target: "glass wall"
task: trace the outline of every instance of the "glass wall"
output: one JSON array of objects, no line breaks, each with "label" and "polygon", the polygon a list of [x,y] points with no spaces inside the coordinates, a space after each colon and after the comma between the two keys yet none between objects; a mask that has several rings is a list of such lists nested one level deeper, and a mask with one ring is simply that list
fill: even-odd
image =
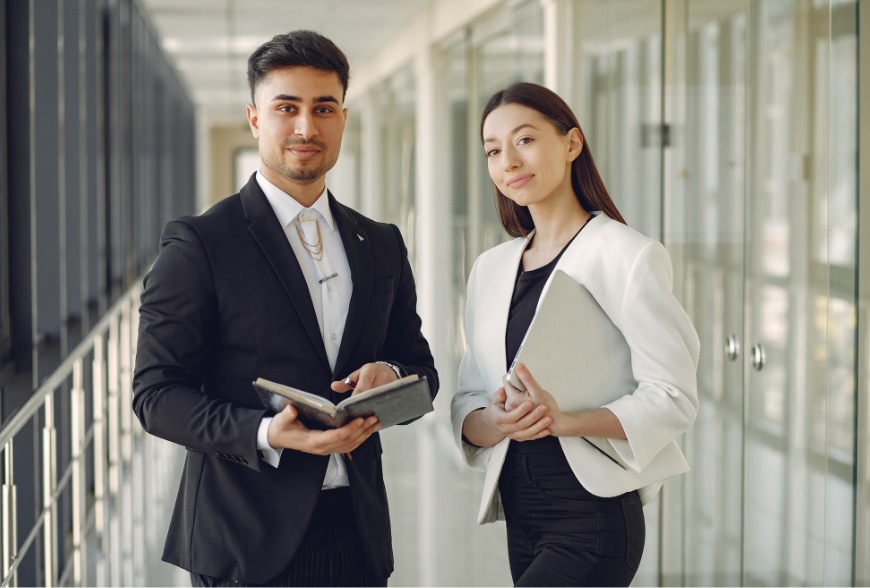
[{"label": "glass wall", "polygon": [[573,106],[600,174],[614,202],[629,225],[652,238],[661,239],[661,167],[662,145],[667,138],[662,131],[662,45],[661,22],[662,4],[660,0],[644,0],[628,2],[616,2],[609,0],[585,0],[574,3],[576,43],[574,61],[579,67],[572,84],[575,88]]},{"label": "glass wall", "polygon": [[665,164],[666,242],[677,265],[677,289],[701,336],[699,419],[683,440],[692,469],[667,501],[666,516],[661,545],[677,554],[664,560],[666,582],[677,584],[776,585],[851,584],[853,559],[855,423],[855,213],[857,208],[856,161],[856,4],[801,1],[761,2],[691,0],[683,12],[670,15],[681,34],[675,36],[673,84],[668,95],[678,107],[668,123],[678,127]]},{"label": "glass wall", "polygon": [[379,189],[381,220],[398,226],[404,237],[412,265],[415,259],[416,198],[415,193],[416,172],[415,131],[416,104],[414,71],[411,67],[406,67],[391,76],[373,90],[371,98],[377,106],[378,115],[376,129],[378,149],[377,182]]}]

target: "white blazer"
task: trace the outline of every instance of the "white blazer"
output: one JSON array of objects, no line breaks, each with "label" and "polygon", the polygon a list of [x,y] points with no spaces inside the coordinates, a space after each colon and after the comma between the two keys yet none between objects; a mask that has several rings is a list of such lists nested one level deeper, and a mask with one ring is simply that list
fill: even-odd
[{"label": "white blazer", "polygon": [[[676,440],[694,422],[698,407],[696,372],[700,343],[690,319],[672,293],[672,265],[664,246],[603,214],[596,214],[563,254],[556,266],[586,287],[624,336],[630,348],[633,375],[638,389],[604,406],[615,414],[625,431],[628,440],[610,440],[629,469],[625,469],[578,437],[559,437],[560,443],[574,473],[587,491],[606,498],[637,489],[643,505],[652,500],[666,479],[690,470]],[[487,471],[478,519],[479,525],[504,518],[497,484],[510,440],[506,438],[492,448],[478,448],[462,441],[462,425],[469,412],[489,406],[491,394],[500,388],[506,368],[505,334],[517,269],[531,234],[485,251],[476,261],[469,278],[466,311],[466,350],[460,366],[459,388],[451,403],[451,418],[455,438],[467,463],[473,468]]]}]

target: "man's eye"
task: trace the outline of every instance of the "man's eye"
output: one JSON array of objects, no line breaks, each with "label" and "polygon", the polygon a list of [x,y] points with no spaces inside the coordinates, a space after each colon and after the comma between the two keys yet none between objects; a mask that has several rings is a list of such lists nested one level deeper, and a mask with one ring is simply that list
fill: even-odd
[{"label": "man's eye", "polygon": [[320,107],[322,108],[318,108],[317,111],[319,113],[328,113],[332,112],[331,109],[330,109],[326,107]]},{"label": "man's eye", "polygon": [[289,112],[294,109],[293,108],[293,107],[289,105],[279,106],[279,110],[283,112]]}]

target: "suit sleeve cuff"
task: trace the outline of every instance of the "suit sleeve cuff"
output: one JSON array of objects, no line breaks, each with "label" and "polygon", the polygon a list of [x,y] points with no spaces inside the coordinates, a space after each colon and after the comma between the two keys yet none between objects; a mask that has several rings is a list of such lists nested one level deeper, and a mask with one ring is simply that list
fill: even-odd
[{"label": "suit sleeve cuff", "polygon": [[257,439],[257,448],[261,452],[264,461],[273,467],[278,467],[283,448],[276,449],[270,446],[268,442],[268,429],[273,417],[263,417],[258,428]]}]

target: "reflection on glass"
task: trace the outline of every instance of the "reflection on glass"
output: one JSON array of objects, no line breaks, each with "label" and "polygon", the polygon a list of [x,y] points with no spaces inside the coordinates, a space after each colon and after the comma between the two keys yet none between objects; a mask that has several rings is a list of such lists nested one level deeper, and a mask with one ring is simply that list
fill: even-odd
[{"label": "reflection on glass", "polygon": [[[761,371],[749,370],[745,465],[744,582],[751,584],[794,585],[852,582],[848,553],[854,512],[851,494],[854,442],[854,303],[854,282],[836,266],[854,263],[855,120],[854,60],[833,64],[832,54],[854,46],[855,31],[831,26],[844,11],[856,10],[851,2],[832,7],[826,2],[794,1],[748,2],[749,123],[748,228],[747,307],[750,311],[748,339],[764,346],[768,360]],[[851,162],[833,162],[834,152]],[[838,133],[836,125],[854,125]]]},{"label": "reflection on glass", "polygon": [[[701,340],[701,355],[698,368],[699,416],[683,442],[692,469],[684,478],[685,527],[683,583],[687,585],[741,585],[743,481],[743,363],[752,346],[743,338],[745,129],[745,46],[746,18],[743,2],[723,2],[716,0],[693,0],[688,4],[686,48],[684,135],[672,138],[682,142],[671,161],[685,193],[682,232],[685,243],[667,243],[675,258],[686,260],[686,305]],[[730,335],[739,346],[733,360],[727,356],[723,346]],[[664,538],[665,545],[676,543],[672,535]]]},{"label": "reflection on glass", "polygon": [[415,186],[416,161],[415,154],[415,86],[413,69],[408,67],[394,74],[375,89],[373,98],[383,116],[379,116],[377,126],[379,153],[378,185],[381,191],[381,220],[398,226],[408,248],[408,257],[413,267],[415,258],[415,217],[416,213]]},{"label": "reflection on glass", "polygon": [[580,80],[578,98],[573,106],[592,150],[600,174],[612,198],[629,225],[652,238],[660,239],[661,229],[661,146],[663,139],[661,132],[661,2],[657,0],[620,1],[606,0],[587,0],[576,4],[581,17],[580,52],[575,61],[580,63]]}]

